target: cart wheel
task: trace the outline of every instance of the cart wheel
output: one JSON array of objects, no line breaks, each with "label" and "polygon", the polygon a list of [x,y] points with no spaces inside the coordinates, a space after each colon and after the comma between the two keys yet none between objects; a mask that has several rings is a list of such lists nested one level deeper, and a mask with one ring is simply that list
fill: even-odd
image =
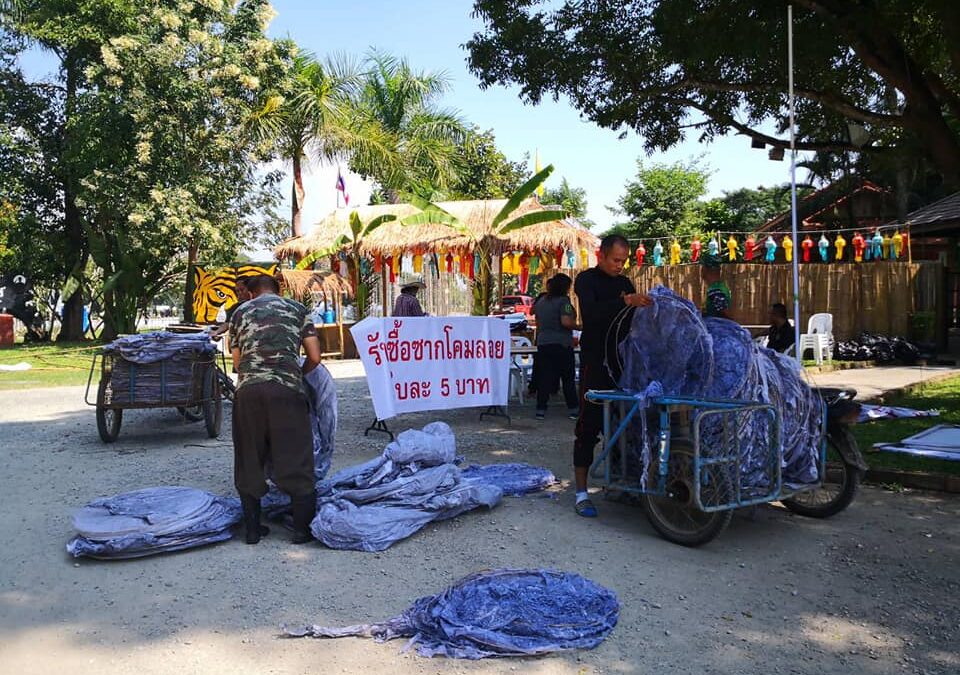
[{"label": "cart wheel", "polygon": [[[688,446],[675,442],[670,447],[669,466],[666,481],[666,494],[661,496],[644,495],[643,502],[648,520],[661,536],[674,543],[686,546],[698,546],[713,540],[728,526],[732,518],[732,509],[707,512],[700,510],[695,503],[693,480],[693,452]],[[730,477],[716,465],[709,465],[702,468],[713,497],[707,500],[702,487],[702,500],[712,503],[722,503],[730,500],[731,492]],[[652,462],[650,470],[652,476],[657,469],[657,462]]]},{"label": "cart wheel", "polygon": [[101,439],[104,443],[113,443],[118,437],[122,421],[122,409],[110,408],[105,405],[104,400],[106,396],[107,380],[101,380],[98,389],[96,413],[97,428]]},{"label": "cart wheel", "polygon": [[203,400],[201,404],[206,430],[210,438],[215,438],[219,436],[222,424],[222,404],[221,389],[218,374],[219,370],[214,367],[209,369],[204,377]]},{"label": "cart wheel", "polygon": [[861,470],[846,462],[841,451],[840,445],[857,443],[849,431],[845,430],[842,434],[828,434],[826,475],[820,488],[801,492],[781,502],[791,511],[803,516],[817,518],[826,518],[834,515],[845,509],[854,499],[858,490],[861,478]]},{"label": "cart wheel", "polygon": [[204,419],[204,413],[201,403],[194,406],[186,407],[178,406],[177,409],[180,414],[189,422],[196,422]]}]

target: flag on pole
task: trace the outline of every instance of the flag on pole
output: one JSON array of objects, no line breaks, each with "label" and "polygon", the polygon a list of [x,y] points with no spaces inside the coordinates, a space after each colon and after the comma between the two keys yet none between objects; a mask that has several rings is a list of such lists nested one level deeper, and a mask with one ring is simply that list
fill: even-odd
[{"label": "flag on pole", "polygon": [[[539,174],[542,169],[539,156],[538,148],[535,152],[535,174]],[[544,195],[544,187],[542,183],[536,188],[536,193],[539,198],[542,198]]]},{"label": "flag on pole", "polygon": [[336,183],[336,190],[343,193],[344,201],[345,205],[349,206],[349,196],[346,191],[344,178],[343,177],[338,166],[338,171]]}]

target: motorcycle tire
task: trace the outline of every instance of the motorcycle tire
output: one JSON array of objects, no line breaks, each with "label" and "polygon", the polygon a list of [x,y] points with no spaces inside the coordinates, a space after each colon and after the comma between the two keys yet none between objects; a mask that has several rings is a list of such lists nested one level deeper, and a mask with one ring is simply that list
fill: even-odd
[{"label": "motorcycle tire", "polygon": [[833,472],[840,472],[837,487],[823,488],[801,492],[790,498],[781,500],[785,507],[798,515],[814,518],[828,518],[844,510],[850,505],[857,494],[862,477],[862,470],[844,459],[846,447],[841,449],[841,443],[855,446],[856,442],[849,430],[845,429],[841,432],[831,433],[828,437],[827,460],[825,483],[830,479]]}]

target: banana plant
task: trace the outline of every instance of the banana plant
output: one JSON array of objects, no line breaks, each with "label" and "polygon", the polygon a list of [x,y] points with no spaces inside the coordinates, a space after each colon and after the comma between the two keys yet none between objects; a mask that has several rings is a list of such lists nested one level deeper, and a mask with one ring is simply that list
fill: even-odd
[{"label": "banana plant", "polygon": [[340,235],[329,248],[313,253],[300,261],[296,269],[309,269],[316,260],[326,256],[335,254],[345,249],[349,250],[347,261],[349,278],[354,289],[358,318],[362,319],[366,314],[368,308],[369,290],[361,272],[362,244],[365,238],[385,223],[397,220],[396,214],[383,214],[364,224],[361,220],[358,213],[355,209],[349,216],[350,235]]},{"label": "banana plant", "polygon": [[474,253],[479,255],[480,264],[473,288],[474,299],[473,314],[484,316],[489,314],[492,296],[492,256],[505,235],[532,225],[560,220],[568,216],[567,211],[560,209],[548,209],[533,211],[511,218],[511,214],[542,185],[554,170],[553,165],[548,165],[523,184],[509,197],[504,205],[491,221],[489,228],[482,232],[475,232],[455,216],[433,202],[413,197],[410,202],[421,210],[401,220],[402,225],[438,224],[447,226],[471,240]]}]

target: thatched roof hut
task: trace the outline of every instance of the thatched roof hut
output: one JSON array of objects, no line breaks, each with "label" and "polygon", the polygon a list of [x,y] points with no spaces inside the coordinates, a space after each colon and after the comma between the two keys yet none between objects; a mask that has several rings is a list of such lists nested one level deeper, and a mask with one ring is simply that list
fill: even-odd
[{"label": "thatched roof hut", "polygon": [[353,297],[353,288],[348,280],[334,273],[320,271],[281,269],[280,274],[282,285],[287,290],[296,298],[301,299],[314,292],[318,292],[329,298],[337,298],[342,296]]},{"label": "thatched roof hut", "polygon": [[[364,224],[383,214],[395,214],[399,220],[384,224],[365,238],[362,245],[364,255],[389,255],[397,250],[438,253],[442,250],[472,249],[478,241],[491,238],[491,221],[507,203],[506,199],[439,202],[438,206],[456,217],[471,232],[469,236],[443,224],[403,225],[398,221],[420,210],[411,204],[393,204],[362,206],[352,209],[337,209],[317,224],[310,233],[281,243],[274,251],[278,258],[293,256],[303,257],[316,251],[330,249],[341,235],[350,236],[349,215],[355,209]],[[573,219],[563,219],[529,226],[495,238],[492,242],[491,253],[516,250],[553,250],[560,247],[577,251],[584,247],[592,253],[599,239]],[[532,198],[521,203],[509,218],[545,208]]]}]

